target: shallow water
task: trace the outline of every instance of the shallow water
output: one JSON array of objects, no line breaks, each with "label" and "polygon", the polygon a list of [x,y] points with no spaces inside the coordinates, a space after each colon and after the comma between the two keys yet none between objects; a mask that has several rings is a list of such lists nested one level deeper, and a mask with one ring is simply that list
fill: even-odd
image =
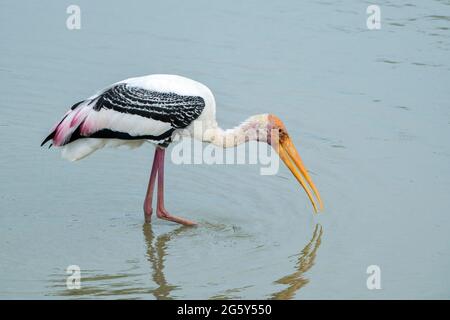
[{"label": "shallow water", "polygon": [[[82,13],[81,30],[70,31],[64,26],[70,1],[0,2],[0,153],[0,298],[86,298],[165,299],[190,298],[225,299],[237,298],[280,299],[339,298],[450,298],[449,256],[450,126],[450,1],[381,1],[382,30],[371,31],[366,28],[366,8],[371,2],[345,1],[303,3],[298,1],[268,2],[253,1],[212,3],[205,1],[124,2],[111,5],[105,1],[77,1]],[[128,77],[153,73],[171,73],[184,75],[207,84],[215,94],[218,105],[218,121],[227,128],[253,114],[271,112],[283,119],[324,199],[326,209],[321,215],[313,215],[310,203],[284,166],[276,176],[260,176],[258,165],[220,166],[167,164],[167,209],[201,223],[197,228],[187,228],[156,220],[150,225],[143,224],[142,204],[154,149],[148,144],[137,150],[105,149],[76,164],[63,161],[56,149],[38,148],[43,136],[69,106],[106,85]],[[66,289],[66,267],[79,264],[82,276],[82,289]],[[381,269],[381,290],[367,290],[367,266],[378,265]]]}]

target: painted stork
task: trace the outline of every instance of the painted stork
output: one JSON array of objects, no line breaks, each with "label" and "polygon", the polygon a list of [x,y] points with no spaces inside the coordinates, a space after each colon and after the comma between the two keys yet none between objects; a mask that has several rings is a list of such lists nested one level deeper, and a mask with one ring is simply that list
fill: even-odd
[{"label": "painted stork", "polygon": [[[107,146],[127,145],[133,147],[139,147],[146,141],[153,143],[156,148],[154,159],[144,203],[145,221],[151,220],[153,192],[158,177],[156,217],[186,225],[195,225],[192,221],[171,215],[164,207],[164,165],[165,149],[172,141],[175,135],[181,131],[190,133],[193,138],[225,148],[232,147],[251,140],[261,141],[271,145],[304,189],[316,213],[323,207],[321,198],[282,122],[276,115],[264,114],[252,116],[233,129],[224,130],[219,127],[216,120],[216,108],[214,96],[208,87],[196,81],[176,75],[155,74],[127,79],[111,85],[92,96],[73,105],[53,128],[48,136],[42,142],[41,146],[51,140],[53,146],[62,148],[62,157],[72,161],[82,159],[98,149]],[[194,124],[200,122],[203,130],[200,134],[194,129]],[[273,139],[272,131],[278,132],[277,139]]]}]

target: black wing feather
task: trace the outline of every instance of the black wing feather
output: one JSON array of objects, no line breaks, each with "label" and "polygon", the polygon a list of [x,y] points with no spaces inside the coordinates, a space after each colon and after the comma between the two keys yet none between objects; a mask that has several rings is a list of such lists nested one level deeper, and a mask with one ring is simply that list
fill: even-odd
[{"label": "black wing feather", "polygon": [[[200,116],[205,106],[205,102],[203,98],[199,96],[180,95],[175,93],[170,93],[147,90],[139,87],[135,87],[122,83],[113,86],[104,91],[97,97],[92,99],[88,105],[95,103],[92,110],[99,111],[102,109],[111,109],[118,112],[137,115],[148,118],[165,122],[170,123],[172,128],[158,136],[147,135],[145,136],[132,136],[125,132],[118,132],[107,129],[100,130],[88,136],[82,136],[80,132],[80,126],[72,133],[70,138],[66,144],[81,138],[113,138],[129,140],[138,139],[147,139],[155,141],[161,141],[161,145],[167,146],[171,139],[171,135],[175,129],[185,128]],[[50,140],[54,138],[56,129],[42,141],[41,146]],[[85,100],[77,103],[71,107],[71,110],[75,110]],[[59,124],[68,116],[66,115]]]},{"label": "black wing feather", "polygon": [[205,102],[203,98],[199,96],[190,96],[147,90],[139,87],[135,87],[124,84],[118,84],[108,89],[99,96],[93,110],[110,109],[123,113],[133,114],[161,121],[170,123],[173,128],[177,129],[186,127],[193,121],[199,117],[205,106]]}]

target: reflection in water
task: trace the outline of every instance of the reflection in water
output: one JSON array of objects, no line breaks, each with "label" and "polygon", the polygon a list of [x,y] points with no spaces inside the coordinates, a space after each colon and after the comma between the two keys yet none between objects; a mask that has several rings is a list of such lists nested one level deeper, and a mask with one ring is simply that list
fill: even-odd
[{"label": "reflection in water", "polygon": [[164,262],[166,254],[167,242],[173,237],[190,228],[185,226],[181,226],[173,231],[157,236],[155,241],[155,236],[151,224],[143,224],[143,231],[147,247],[147,258],[152,267],[152,280],[159,286],[155,289],[151,290],[156,299],[172,299],[170,293],[179,287],[168,284],[164,274]]},{"label": "reflection in water", "polygon": [[184,230],[190,229],[188,227],[182,226],[170,232],[155,237],[155,235],[150,224],[144,224],[143,231],[147,248],[146,257],[151,264],[152,274],[152,280],[156,284],[156,288],[150,288],[142,278],[147,276],[149,272],[141,273],[135,272],[140,268],[136,264],[136,260],[127,260],[132,266],[128,269],[115,274],[106,274],[97,270],[82,270],[81,289],[67,289],[66,282],[67,275],[61,276],[60,272],[51,275],[48,287],[51,291],[46,295],[54,296],[80,298],[97,297],[111,297],[132,299],[133,298],[139,298],[151,295],[158,299],[171,299],[170,293],[179,287],[168,284],[164,274],[164,261],[166,256],[167,242]]},{"label": "reflection in water", "polygon": [[[147,261],[144,267],[145,272],[137,272],[141,269],[137,260],[126,260],[132,265],[128,269],[112,274],[106,274],[97,270],[82,270],[82,285],[80,289],[70,290],[66,287],[66,274],[62,278],[59,272],[51,276],[48,295],[54,296],[78,298],[101,297],[110,297],[131,299],[151,296],[157,299],[174,299],[173,292],[181,287],[169,283],[166,278],[165,271],[165,261],[168,255],[169,242],[184,232],[193,229],[182,225],[169,232],[158,235],[153,231],[151,224],[143,224],[142,229],[146,246],[145,254]],[[317,224],[310,241],[299,253],[295,272],[274,282],[276,284],[287,285],[287,288],[272,294],[270,299],[292,299],[299,289],[310,281],[302,276],[307,271],[314,265],[317,251],[320,245],[323,232],[321,225]],[[210,299],[240,299],[240,293],[254,285],[244,285],[212,296]],[[149,277],[149,268],[148,261],[150,265],[151,279]],[[150,285],[147,281],[152,280]]]},{"label": "reflection in water", "polygon": [[302,249],[299,255],[296,266],[297,271],[289,275],[279,279],[274,283],[278,284],[289,285],[286,289],[275,293],[271,295],[271,299],[292,299],[297,291],[309,282],[309,280],[303,277],[304,272],[308,271],[314,264],[315,259],[317,251],[321,243],[321,238],[323,233],[323,229],[320,224],[316,224],[316,226],[312,238],[308,244]]}]

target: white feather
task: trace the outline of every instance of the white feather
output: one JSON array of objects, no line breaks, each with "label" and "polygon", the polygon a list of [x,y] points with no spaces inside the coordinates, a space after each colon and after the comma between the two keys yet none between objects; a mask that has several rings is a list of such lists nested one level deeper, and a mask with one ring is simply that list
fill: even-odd
[{"label": "white feather", "polygon": [[[216,115],[216,106],[214,97],[210,89],[199,82],[177,75],[156,74],[146,76],[131,78],[113,84],[105,88],[89,98],[88,102],[96,98],[106,90],[117,84],[124,83],[132,86],[154,91],[202,97],[205,102],[205,106],[202,112],[195,122],[201,122],[203,130],[218,127],[215,117]],[[82,127],[82,131],[94,132],[103,129],[109,129],[115,131],[128,133],[132,136],[150,135],[157,136],[162,134],[173,127],[168,123],[131,114],[126,114],[109,109],[103,109],[99,111],[93,111],[91,106],[87,103],[76,109],[82,108],[80,119],[84,120]],[[62,157],[72,161],[74,161],[84,158],[96,150],[108,146],[114,146],[127,145],[133,148],[138,147],[143,144],[144,140],[95,139],[94,137],[88,139],[80,139],[63,146],[62,149]],[[72,120],[76,113],[75,111],[67,117],[62,126],[64,137],[69,137],[73,132],[77,126],[70,126]],[[185,129],[193,133],[193,123]],[[195,138],[201,139],[201,135]],[[150,142],[158,142],[156,141],[146,140]],[[173,133],[175,135],[178,130]]]},{"label": "white feather", "polygon": [[80,160],[89,155],[95,151],[104,147],[111,147],[128,146],[131,150],[140,147],[146,140],[130,140],[108,139],[104,139],[90,138],[88,139],[80,139],[63,146],[61,154],[62,158],[71,161],[75,161]]},{"label": "white feather", "polygon": [[105,144],[104,139],[80,139],[65,145],[62,147],[61,156],[65,159],[71,161],[76,161],[81,159],[87,156],[98,149],[102,148]]},{"label": "white feather", "polygon": [[91,111],[85,119],[85,124],[87,127],[89,132],[94,132],[103,129],[108,129],[119,132],[125,132],[132,136],[152,135],[157,136],[164,133],[172,128],[169,122],[168,123],[132,114],[126,114],[110,109],[103,109],[99,111]]}]

